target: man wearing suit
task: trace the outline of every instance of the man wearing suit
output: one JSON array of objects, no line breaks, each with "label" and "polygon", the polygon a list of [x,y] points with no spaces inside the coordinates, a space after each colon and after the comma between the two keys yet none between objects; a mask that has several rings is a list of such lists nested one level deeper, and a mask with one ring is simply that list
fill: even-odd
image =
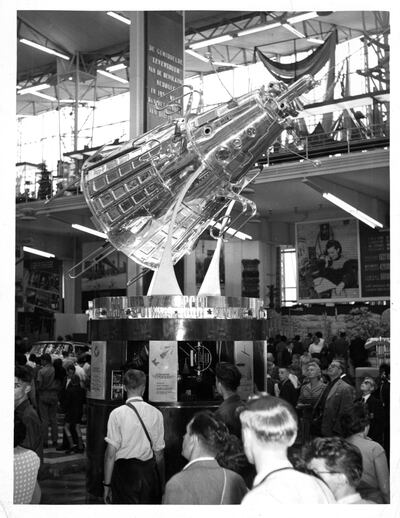
[{"label": "man wearing suit", "polygon": [[285,400],[290,403],[295,409],[298,397],[298,392],[289,378],[289,371],[287,367],[279,367],[279,373],[280,383],[276,387],[275,391],[275,395]]},{"label": "man wearing suit", "polygon": [[361,384],[360,388],[362,395],[361,399],[368,412],[370,420],[370,426],[368,436],[372,440],[377,442],[383,446],[384,415],[384,411],[382,403],[372,394],[376,390],[375,381],[370,377],[365,377]]},{"label": "man wearing suit", "polygon": [[327,371],[330,381],[320,398],[316,404],[314,410],[318,410],[322,413],[321,432],[321,436],[328,437],[341,435],[341,429],[340,418],[343,414],[351,412],[355,394],[354,388],[340,378],[344,370],[344,366],[342,360],[332,360]]}]

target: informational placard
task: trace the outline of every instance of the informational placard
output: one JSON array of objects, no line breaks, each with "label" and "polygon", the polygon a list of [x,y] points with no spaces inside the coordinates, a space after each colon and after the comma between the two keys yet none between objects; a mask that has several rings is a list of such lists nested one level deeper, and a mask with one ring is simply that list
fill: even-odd
[{"label": "informational placard", "polygon": [[178,362],[178,349],[176,341],[149,341],[149,400],[155,402],[177,402]]},{"label": "informational placard", "polygon": [[105,399],[106,375],[106,351],[107,345],[106,341],[92,341],[91,346],[91,369],[90,392],[90,397],[93,399],[98,399],[102,400]]},{"label": "informational placard", "polygon": [[299,302],[352,301],[359,299],[361,295],[359,278],[360,268],[358,240],[358,221],[354,219],[341,219],[336,220],[296,223],[296,232],[297,266],[298,288],[297,298]]},{"label": "informational placard", "polygon": [[239,395],[242,400],[246,400],[254,391],[254,383],[253,360],[253,341],[234,341],[234,361],[242,376],[238,390]]},{"label": "informational placard", "polygon": [[32,312],[38,309],[44,310],[50,312],[62,311],[61,289],[62,267],[62,261],[55,259],[38,258],[32,259],[31,254],[25,254],[23,259],[24,267],[23,281],[24,303],[25,311]]},{"label": "informational placard", "polygon": [[362,297],[379,297],[388,298],[390,295],[390,235],[389,230],[376,230],[360,222],[359,226],[361,270],[361,287]]},{"label": "informational placard", "polygon": [[176,106],[172,107],[172,113],[182,114],[182,89],[172,93],[175,89],[183,85],[183,61],[184,41],[183,16],[175,11],[150,11],[145,13],[146,33],[145,75],[146,117],[145,126],[147,131],[166,121],[171,110],[159,110],[156,106],[165,105],[171,102]]},{"label": "informational placard", "polygon": [[111,377],[111,400],[122,400],[123,398],[123,371],[121,370],[112,370]]}]

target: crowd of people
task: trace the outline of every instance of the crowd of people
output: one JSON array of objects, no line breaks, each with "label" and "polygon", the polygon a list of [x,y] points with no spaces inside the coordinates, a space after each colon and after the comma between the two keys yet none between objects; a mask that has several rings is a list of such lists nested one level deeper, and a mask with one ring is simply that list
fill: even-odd
[{"label": "crowd of people", "polygon": [[[343,346],[345,336],[337,343],[325,368],[321,366],[322,334],[312,336],[307,348],[298,337],[290,343],[282,336],[268,354],[266,393],[257,391],[244,403],[238,395],[241,373],[235,365],[225,362],[217,364],[215,369],[216,389],[223,400],[216,412],[204,411],[196,413],[188,423],[183,437],[181,454],[189,462],[165,483],[163,415],[159,410],[145,402],[142,397],[146,386],[146,375],[132,368],[125,373],[124,382],[128,397],[126,403],[111,412],[105,439],[107,446],[104,465],[104,502],[140,504],[235,504],[261,506],[270,503],[303,504],[326,503],[375,504],[391,503],[388,459],[389,449],[388,435],[390,371],[388,365],[381,365],[379,379],[366,377],[361,384],[359,398],[356,393],[353,376],[349,375],[351,359]],[[308,420],[308,430],[303,423]]]},{"label": "crowd of people", "polygon": [[[45,353],[38,359],[34,353],[27,356],[18,339],[15,349],[14,421],[14,503],[40,503],[40,486],[38,480],[43,469],[43,453],[45,448],[53,448],[58,451],[64,451],[66,455],[84,452],[84,446],[82,438],[81,425],[84,412],[87,391],[90,386],[90,355],[86,354],[76,359],[71,358],[66,354],[61,358],[53,359],[50,354]],[[30,468],[22,478],[17,476],[20,464],[26,458]],[[58,440],[58,418],[62,414],[64,417],[62,442]],[[26,490],[25,486],[32,489]]]},{"label": "crowd of people", "polygon": [[[129,367],[124,374],[123,384],[127,395],[125,403],[112,410],[108,418],[104,460],[103,499],[105,504],[217,504],[234,504],[262,506],[269,503],[304,504],[324,503],[379,504],[390,503],[389,453],[390,365],[382,364],[376,379],[366,375],[356,392],[354,373],[355,366],[345,334],[326,347],[321,332],[302,340],[297,335],[291,342],[281,335],[269,342],[265,385],[266,392],[255,391],[245,402],[237,394],[242,374],[234,364],[222,361],[215,366],[215,389],[223,400],[217,410],[196,412],[186,425],[181,452],[187,463],[182,470],[165,481],[165,435],[163,415],[159,409],[143,400],[147,382],[146,373]],[[15,503],[39,502],[41,493],[36,479],[44,448],[49,446],[49,430],[52,446],[70,453],[84,449],[80,427],[85,399],[85,391],[90,365],[83,356],[76,363],[54,360],[44,353],[39,366],[31,356],[27,362],[16,354],[15,383]],[[64,444],[58,444],[54,416],[59,407],[65,413]],[[26,466],[22,490],[21,464]],[[326,354],[328,362],[321,361]]]}]

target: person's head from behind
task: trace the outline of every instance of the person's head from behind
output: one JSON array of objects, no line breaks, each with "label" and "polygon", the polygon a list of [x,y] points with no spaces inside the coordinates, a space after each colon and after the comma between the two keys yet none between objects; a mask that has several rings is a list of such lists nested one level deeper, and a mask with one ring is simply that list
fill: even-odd
[{"label": "person's head from behind", "polygon": [[60,358],[56,358],[53,362],[53,367],[56,369],[61,369],[62,367],[62,360]]},{"label": "person's head from behind", "polygon": [[26,358],[25,354],[21,353],[16,353],[15,356],[15,363],[16,365],[25,366],[27,362],[27,358]]},{"label": "person's head from behind", "polygon": [[331,490],[336,499],[342,498],[355,493],[363,472],[362,456],[358,448],[348,442],[344,439],[336,437],[329,437],[325,438],[317,438],[304,446],[302,450],[302,456],[308,468],[313,471],[324,480]]},{"label": "person's head from behind", "polygon": [[30,361],[36,364],[38,363],[37,357],[35,353],[31,353],[29,356],[29,361]]},{"label": "person's head from behind", "polygon": [[71,361],[69,364],[68,362],[65,366],[66,373],[68,378],[71,379],[73,375],[75,375],[76,370],[75,366]]},{"label": "person's head from behind", "polygon": [[15,414],[14,415],[14,448],[21,445],[24,441],[26,436],[26,428],[25,424],[21,421],[20,417]]},{"label": "person's head from behind", "polygon": [[298,429],[298,424],[296,412],[291,405],[284,400],[273,396],[263,396],[250,399],[243,410],[240,414],[240,419],[242,426],[242,436],[244,445],[244,449],[249,462],[254,464],[259,453],[266,449],[275,451],[280,450],[286,451],[288,447],[292,446],[296,438]]},{"label": "person's head from behind", "polygon": [[342,253],[342,247],[340,243],[336,240],[329,240],[326,244],[326,255],[333,261],[337,260],[341,257]]},{"label": "person's head from behind", "polygon": [[77,374],[73,374],[70,379],[70,385],[73,386],[80,386],[80,379],[78,375]]},{"label": "person's head from behind", "polygon": [[79,366],[83,366],[85,364],[86,360],[86,355],[84,354],[80,354],[82,355],[79,355],[77,359],[77,363]]},{"label": "person's head from behind", "polygon": [[234,365],[230,363],[226,362],[222,362],[217,364],[215,369],[216,381],[216,386],[218,393],[222,394],[223,391],[228,392],[236,392],[237,388],[239,387],[241,378],[241,374],[238,368]]},{"label": "person's head from behind", "polygon": [[182,445],[182,455],[188,460],[192,460],[199,457],[208,456],[215,457],[219,452],[223,450],[226,443],[229,439],[229,432],[227,426],[220,420],[215,417],[211,411],[202,411],[196,413],[187,426]]},{"label": "person's head from behind", "polygon": [[361,433],[365,435],[368,435],[370,420],[368,410],[362,402],[357,402],[353,404],[352,411],[348,413],[343,414],[340,418],[342,433],[345,438],[352,436],[352,435]]},{"label": "person's head from behind", "polygon": [[369,376],[366,376],[363,380],[360,386],[360,388],[362,395],[366,395],[370,394],[375,391],[376,387],[376,386],[375,382],[373,378]]},{"label": "person's head from behind", "polygon": [[317,362],[312,360],[307,365],[306,375],[308,379],[308,380],[315,379],[320,379],[321,377],[321,370],[320,366]]},{"label": "person's head from behind", "polygon": [[14,396],[14,406],[15,408],[23,402],[28,399],[28,395],[31,390],[32,379],[33,377],[31,370],[24,366],[18,366],[18,364],[15,368]]},{"label": "person's head from behind", "polygon": [[124,376],[123,382],[125,389],[128,394],[135,394],[141,396],[143,395],[146,387],[146,376],[144,372],[139,370],[133,369],[129,369]]},{"label": "person's head from behind", "polygon": [[41,364],[44,366],[51,365],[52,363],[52,359],[50,354],[48,353],[44,353],[41,357]]},{"label": "person's head from behind", "polygon": [[296,341],[300,341],[300,334],[299,336],[298,334],[294,336],[294,340]]}]

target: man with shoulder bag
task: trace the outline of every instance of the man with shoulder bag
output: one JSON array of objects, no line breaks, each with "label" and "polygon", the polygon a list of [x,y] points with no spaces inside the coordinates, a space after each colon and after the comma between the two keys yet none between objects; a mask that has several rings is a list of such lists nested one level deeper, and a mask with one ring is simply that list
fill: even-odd
[{"label": "man with shoulder bag", "polygon": [[165,483],[164,468],[164,429],[163,416],[159,410],[143,401],[142,397],[146,386],[146,376],[142,371],[131,369],[124,374],[124,386],[127,393],[126,403],[115,409],[110,413],[105,440],[107,444],[104,462],[104,492],[103,499],[106,504],[160,504]]}]

